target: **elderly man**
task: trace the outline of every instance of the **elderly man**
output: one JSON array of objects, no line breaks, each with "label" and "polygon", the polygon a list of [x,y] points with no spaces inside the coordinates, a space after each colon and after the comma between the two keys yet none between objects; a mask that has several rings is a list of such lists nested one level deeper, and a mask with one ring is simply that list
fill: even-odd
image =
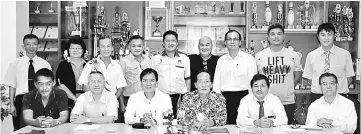
[{"label": "elderly man", "polygon": [[105,90],[105,83],[106,83],[104,75],[101,72],[97,71],[91,71],[88,78],[88,84],[90,89],[91,90],[84,93],[79,96],[74,107],[72,111],[71,116],[70,122],[75,123],[86,123],[84,122],[93,123],[112,123],[117,119],[118,113],[118,102],[116,98],[115,94],[109,91]]},{"label": "elderly man", "polygon": [[33,90],[24,95],[23,102],[23,115],[25,124],[34,126],[39,127],[52,127],[66,122],[68,118],[68,103],[67,94],[62,90],[56,89],[52,89],[55,84],[53,72],[48,69],[44,68],[36,72],[35,79],[34,83],[37,90]]},{"label": "elderly man", "polygon": [[132,94],[129,99],[124,116],[125,116],[125,124],[144,123],[151,123],[150,120],[155,119],[158,124],[162,124],[163,115],[167,115],[168,112],[172,113],[172,105],[170,95],[166,94],[161,91],[156,89],[158,85],[158,74],[154,69],[148,68],[141,72],[140,77],[142,91]]},{"label": "elderly man", "polygon": [[253,94],[249,94],[242,99],[239,106],[238,110],[237,125],[240,126],[256,126],[264,128],[267,128],[275,126],[286,125],[288,120],[285,111],[284,107],[281,102],[279,98],[269,92],[269,88],[270,84],[269,79],[264,75],[260,74],[256,74],[252,79],[250,83],[252,90]]},{"label": "elderly man", "polygon": [[319,78],[319,85],[324,96],[316,100],[310,105],[308,109],[308,113],[306,121],[306,125],[315,125],[319,126],[323,128],[335,128],[345,133],[353,133],[357,126],[357,117],[355,109],[353,102],[337,93],[338,85],[338,80],[335,74],[329,73],[323,73]]},{"label": "elderly man", "polygon": [[212,41],[210,37],[206,36],[205,36],[201,38],[200,37],[198,46],[199,54],[200,55],[189,55],[190,62],[191,80],[191,91],[197,90],[196,89],[194,84],[197,80],[197,73],[203,70],[207,71],[210,75],[210,79],[211,78],[213,82],[213,79],[215,70],[219,56],[215,56],[211,54],[212,50]]}]

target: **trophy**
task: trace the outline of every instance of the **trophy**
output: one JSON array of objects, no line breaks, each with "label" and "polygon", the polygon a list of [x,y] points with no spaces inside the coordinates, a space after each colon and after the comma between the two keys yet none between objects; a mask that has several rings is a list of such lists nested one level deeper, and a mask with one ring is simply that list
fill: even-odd
[{"label": "trophy", "polygon": [[111,33],[111,37],[114,48],[113,54],[114,52],[113,59],[120,59],[120,49],[125,47],[121,45],[124,45],[120,42],[122,42],[121,39],[121,33],[120,29],[121,25],[120,23],[119,8],[117,5],[114,9],[115,11],[113,22],[111,29],[112,29]]},{"label": "trophy", "polygon": [[288,29],[294,29],[294,24],[293,26],[294,21],[294,17],[293,6],[293,2],[290,2],[289,5],[289,10],[287,18],[288,24]]},{"label": "trophy", "polygon": [[312,9],[313,13],[312,11],[313,20],[311,21],[312,23],[311,29],[317,29],[318,27],[318,25],[316,23],[316,8],[315,4],[312,5]]},{"label": "trophy", "polygon": [[340,29],[341,13],[341,6],[340,4],[336,4],[334,10],[333,9],[334,13],[334,22],[335,28],[336,34],[335,32],[336,40],[336,41],[340,41],[341,40],[340,35]]},{"label": "trophy", "polygon": [[122,44],[124,45],[120,45],[124,47],[123,48],[124,51],[122,56],[124,56],[129,54],[129,50],[127,46],[126,45],[130,37],[130,29],[131,25],[129,21],[128,22],[128,18],[127,13],[123,13],[121,25],[121,30]]},{"label": "trophy", "polygon": [[245,3],[244,5],[244,1],[241,1],[240,4],[240,9],[241,7],[240,14],[245,14],[244,7]]},{"label": "trophy", "polygon": [[269,5],[269,1],[266,1],[265,17],[264,23],[265,22],[263,26],[262,25],[262,29],[268,29],[269,26],[272,18],[272,13]]},{"label": "trophy", "polygon": [[307,115],[306,108],[307,103],[306,102],[306,96],[304,95],[302,95],[301,105],[301,109],[299,117],[300,117],[299,121],[301,122],[305,122],[306,120]]},{"label": "trophy", "polygon": [[253,2],[252,7],[252,12],[253,10],[252,15],[252,24],[251,29],[256,29],[257,28],[256,24],[257,20],[257,3],[255,2]]},{"label": "trophy", "polygon": [[255,51],[254,52],[255,42],[252,40],[251,39],[250,46],[250,51],[251,55],[253,55],[254,57]]},{"label": "trophy", "polygon": [[185,5],[181,5],[175,8],[175,12],[178,14],[189,14],[190,10],[190,7]]},{"label": "trophy", "polygon": [[263,49],[262,50],[267,48],[268,46],[268,44],[266,40],[261,40],[261,42]]},{"label": "trophy", "polygon": [[224,1],[221,1],[221,6],[220,11],[221,9],[220,14],[225,14],[225,8]]},{"label": "trophy", "polygon": [[161,33],[159,29],[159,23],[163,18],[163,16],[152,16],[152,18],[156,23],[156,29],[153,33],[153,36],[156,37],[161,37]]},{"label": "trophy", "polygon": [[296,25],[296,29],[303,29],[302,23],[303,25],[303,18],[302,20],[303,16],[303,12],[304,4],[298,3],[298,9],[296,14],[297,16]]},{"label": "trophy", "polygon": [[310,29],[311,28],[310,24],[309,13],[310,2],[309,1],[305,1],[304,5],[305,9],[304,14],[304,21],[305,29]]},{"label": "trophy", "polygon": [[102,6],[98,6],[97,9],[97,15],[95,21],[95,23],[93,27],[94,27],[94,55],[96,58],[99,53],[97,49],[98,45],[97,46],[98,38],[103,37],[105,36],[105,32],[108,27],[108,23],[107,25],[104,19],[105,14],[104,9],[104,7]]},{"label": "trophy", "polygon": [[212,2],[212,6],[211,7],[212,9],[210,14],[216,14],[216,3],[214,2]]},{"label": "trophy", "polygon": [[234,6],[234,2],[232,0],[231,5],[231,9],[229,13],[230,14],[234,14],[234,9],[233,11]]},{"label": "trophy", "polygon": [[281,4],[278,5],[277,19],[277,23],[281,24],[283,27],[283,17],[284,19],[283,12],[283,5]]},{"label": "trophy", "polygon": [[37,2],[36,4],[37,6],[35,12],[36,13],[41,13],[40,9],[39,11],[40,2]]},{"label": "trophy", "polygon": [[350,36],[352,36],[352,34],[354,31],[353,16],[354,18],[352,8],[350,7],[349,6],[347,16],[348,22],[347,20],[348,24],[347,22],[348,26],[347,24],[348,30],[348,35],[347,39],[348,41],[352,41],[354,39]]},{"label": "trophy", "polygon": [[53,6],[51,2],[50,7],[50,8],[48,12],[51,13],[55,13],[55,9],[54,11]]},{"label": "trophy", "polygon": [[301,127],[300,123],[297,121],[297,116],[298,118],[297,114],[298,110],[297,103],[297,99],[296,95],[294,96],[296,105],[294,110],[294,114],[292,124],[289,126],[293,129],[297,129]]},{"label": "trophy", "polygon": [[79,7],[75,7],[75,11],[73,11],[74,21],[75,26],[75,30],[72,31],[70,36],[79,36],[81,35],[80,24],[81,23],[80,20],[81,20],[80,15],[81,14],[78,8],[81,8]]}]

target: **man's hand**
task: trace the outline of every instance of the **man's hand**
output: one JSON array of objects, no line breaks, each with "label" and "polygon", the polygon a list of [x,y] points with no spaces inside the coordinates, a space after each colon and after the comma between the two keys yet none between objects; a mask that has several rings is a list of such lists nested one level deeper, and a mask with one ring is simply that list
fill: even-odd
[{"label": "man's hand", "polygon": [[321,118],[317,120],[317,125],[322,127],[322,125],[327,124],[331,125],[332,121],[332,120],[325,118]]},{"label": "man's hand", "polygon": [[267,118],[268,117],[261,117],[263,118],[254,121],[254,125],[257,126],[261,127],[262,128],[268,128],[273,126],[273,121],[272,120]]},{"label": "man's hand", "polygon": [[73,116],[70,120],[71,123],[82,124],[80,123],[85,123],[87,119],[88,118],[82,115],[78,115],[80,116]]},{"label": "man's hand", "polygon": [[44,124],[45,116],[40,116],[36,118],[36,125],[39,127],[44,127]]},{"label": "man's hand", "polygon": [[9,111],[12,116],[16,117],[17,115],[16,107],[12,104],[10,104],[10,111]]},{"label": "man's hand", "polygon": [[48,118],[47,116],[43,122],[43,125],[44,123],[46,127],[51,127],[55,126],[54,121],[55,121],[52,117],[48,116]]},{"label": "man's hand", "polygon": [[197,122],[195,123],[196,129],[197,127],[199,131],[202,131],[206,129],[215,125],[213,121],[214,120],[208,119],[206,119],[199,122]]}]

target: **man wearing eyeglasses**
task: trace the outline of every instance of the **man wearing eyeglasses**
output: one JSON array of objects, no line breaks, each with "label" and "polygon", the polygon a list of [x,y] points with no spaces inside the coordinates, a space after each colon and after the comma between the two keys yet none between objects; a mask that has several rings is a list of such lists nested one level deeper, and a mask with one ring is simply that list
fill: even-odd
[{"label": "man wearing eyeglasses", "polygon": [[3,84],[9,86],[10,106],[10,113],[13,117],[14,130],[17,130],[25,126],[22,115],[22,108],[23,104],[22,102],[24,94],[25,94],[35,89],[34,80],[35,72],[43,68],[47,68],[52,71],[50,64],[45,60],[37,56],[36,54],[39,44],[39,40],[37,36],[33,34],[26,34],[23,39],[23,47],[26,52],[24,56],[18,58],[9,65]]},{"label": "man wearing eyeglasses", "polygon": [[[202,70],[206,71],[210,74],[210,78],[213,80],[215,70],[219,56],[212,55],[212,50],[213,46],[211,37],[205,36],[199,39],[198,47],[199,53],[200,54],[189,55],[190,63],[191,79],[191,83],[195,83],[197,79],[197,73],[198,73]],[[196,89],[194,84],[191,84],[191,91],[197,90]]]},{"label": "man wearing eyeglasses", "polygon": [[248,94],[251,89],[249,84],[254,75],[257,73],[256,63],[254,58],[249,54],[244,52],[239,48],[241,41],[241,36],[239,32],[235,30],[229,30],[225,35],[225,44],[228,49],[228,53],[220,57],[217,64],[214,76],[214,84],[213,89],[215,92],[222,93],[226,100],[227,114],[227,124],[236,124],[237,112],[239,105],[241,99]]}]

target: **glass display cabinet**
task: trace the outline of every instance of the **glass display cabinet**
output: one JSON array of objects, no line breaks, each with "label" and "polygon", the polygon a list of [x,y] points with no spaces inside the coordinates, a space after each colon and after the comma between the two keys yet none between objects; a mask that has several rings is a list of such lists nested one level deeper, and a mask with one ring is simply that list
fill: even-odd
[{"label": "glass display cabinet", "polygon": [[169,26],[169,9],[166,7],[146,7],[145,14],[145,39],[148,40],[162,40],[163,33],[168,30],[170,29]]}]

